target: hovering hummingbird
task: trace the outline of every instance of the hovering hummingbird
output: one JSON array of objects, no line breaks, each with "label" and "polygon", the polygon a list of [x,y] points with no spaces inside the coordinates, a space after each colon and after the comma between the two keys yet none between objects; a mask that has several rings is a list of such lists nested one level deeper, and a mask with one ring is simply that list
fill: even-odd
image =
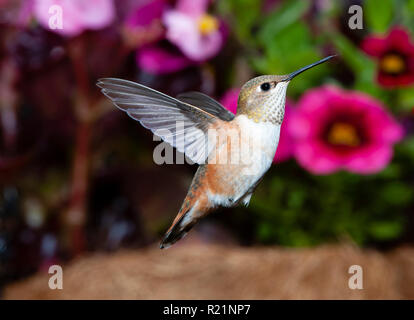
[{"label": "hovering hummingbird", "polygon": [[[256,187],[270,167],[278,145],[281,126],[284,116],[286,93],[289,82],[299,74],[334,57],[329,56],[321,60],[286,75],[266,75],[253,78],[243,85],[239,95],[236,115],[226,109],[218,102],[206,95],[198,92],[192,92],[181,94],[174,98],[143,85],[129,81],[115,78],[105,78],[98,80],[97,84],[105,95],[118,107],[162,139],[182,152],[194,162],[200,165],[197,170],[185,199],[179,212],[160,243],[160,249],[167,248],[179,240],[202,218],[218,207],[232,207],[242,203],[247,206]],[[228,144],[228,136],[233,137],[235,132],[239,139]],[[238,155],[241,161],[228,161]],[[183,122],[182,126],[176,126],[179,121]],[[216,135],[211,135],[211,130]]]}]

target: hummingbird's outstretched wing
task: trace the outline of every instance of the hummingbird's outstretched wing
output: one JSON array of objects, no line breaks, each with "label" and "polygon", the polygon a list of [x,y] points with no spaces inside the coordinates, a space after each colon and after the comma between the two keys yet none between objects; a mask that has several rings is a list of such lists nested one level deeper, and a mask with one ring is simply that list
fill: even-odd
[{"label": "hummingbird's outstretched wing", "polygon": [[212,98],[205,94],[198,92],[188,92],[180,94],[177,97],[179,100],[200,108],[221,119],[227,121],[233,120],[235,116],[232,112],[228,110],[218,102]]},{"label": "hummingbird's outstretched wing", "polygon": [[208,130],[213,123],[217,121],[231,121],[235,116],[214,100],[200,93],[193,93],[185,94],[180,98],[177,99],[137,83],[131,81],[114,78],[105,78],[99,79],[97,84],[102,90],[103,94],[109,98],[118,107],[162,139],[182,152],[194,162],[200,164],[204,163],[206,159],[215,146],[213,142],[208,143]]}]

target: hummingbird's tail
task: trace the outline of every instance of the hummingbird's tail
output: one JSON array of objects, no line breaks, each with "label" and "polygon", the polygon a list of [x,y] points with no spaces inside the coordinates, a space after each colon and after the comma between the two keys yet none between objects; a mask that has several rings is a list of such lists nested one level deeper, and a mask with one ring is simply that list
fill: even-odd
[{"label": "hummingbird's tail", "polygon": [[172,225],[165,234],[160,244],[160,249],[168,248],[186,235],[190,229],[194,226],[197,220],[193,220],[186,216],[188,213],[179,214],[179,213],[174,221]]},{"label": "hummingbird's tail", "polygon": [[208,214],[210,211],[211,207],[203,181],[206,170],[204,165],[201,165],[197,170],[185,199],[179,212],[168,230],[164,236],[160,244],[161,249],[169,247],[179,240],[184,237],[197,222],[201,218]]},{"label": "hummingbird's tail", "polygon": [[199,219],[206,215],[209,211],[207,207],[202,204],[206,203],[206,202],[203,196],[199,197],[196,199],[191,197],[191,194],[188,194],[179,212],[173,222],[171,226],[165,234],[160,244],[160,249],[168,248],[187,234],[193,226],[197,223]]}]

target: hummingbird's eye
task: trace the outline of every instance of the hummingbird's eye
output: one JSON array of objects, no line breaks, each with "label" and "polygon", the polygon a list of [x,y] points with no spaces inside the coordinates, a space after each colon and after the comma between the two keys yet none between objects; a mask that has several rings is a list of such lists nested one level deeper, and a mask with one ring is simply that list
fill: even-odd
[{"label": "hummingbird's eye", "polygon": [[270,83],[268,82],[261,84],[260,88],[261,88],[262,91],[268,91],[271,87]]}]

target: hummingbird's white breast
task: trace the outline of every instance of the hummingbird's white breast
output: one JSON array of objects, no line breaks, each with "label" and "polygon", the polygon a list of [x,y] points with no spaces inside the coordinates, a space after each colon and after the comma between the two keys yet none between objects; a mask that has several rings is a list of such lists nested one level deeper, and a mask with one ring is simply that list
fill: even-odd
[{"label": "hummingbird's white breast", "polygon": [[270,122],[255,122],[244,115],[240,115],[235,118],[236,123],[240,127],[241,137],[241,151],[240,155],[243,171],[260,177],[267,171],[272,163],[279,142],[280,134],[280,129],[281,125]]},{"label": "hummingbird's white breast", "polygon": [[210,172],[210,176],[214,175],[211,191],[208,194],[209,201],[215,206],[224,206],[229,207],[234,205],[241,200],[247,205],[250,199],[251,195],[261,178],[271,166],[279,140],[280,132],[280,125],[269,122],[256,122],[250,119],[245,115],[239,115],[232,121],[232,125],[237,128],[240,135],[238,143],[232,146],[231,155],[228,155],[228,144],[219,145],[217,149],[218,159],[226,158],[228,162],[215,164],[209,163],[207,170]]}]

